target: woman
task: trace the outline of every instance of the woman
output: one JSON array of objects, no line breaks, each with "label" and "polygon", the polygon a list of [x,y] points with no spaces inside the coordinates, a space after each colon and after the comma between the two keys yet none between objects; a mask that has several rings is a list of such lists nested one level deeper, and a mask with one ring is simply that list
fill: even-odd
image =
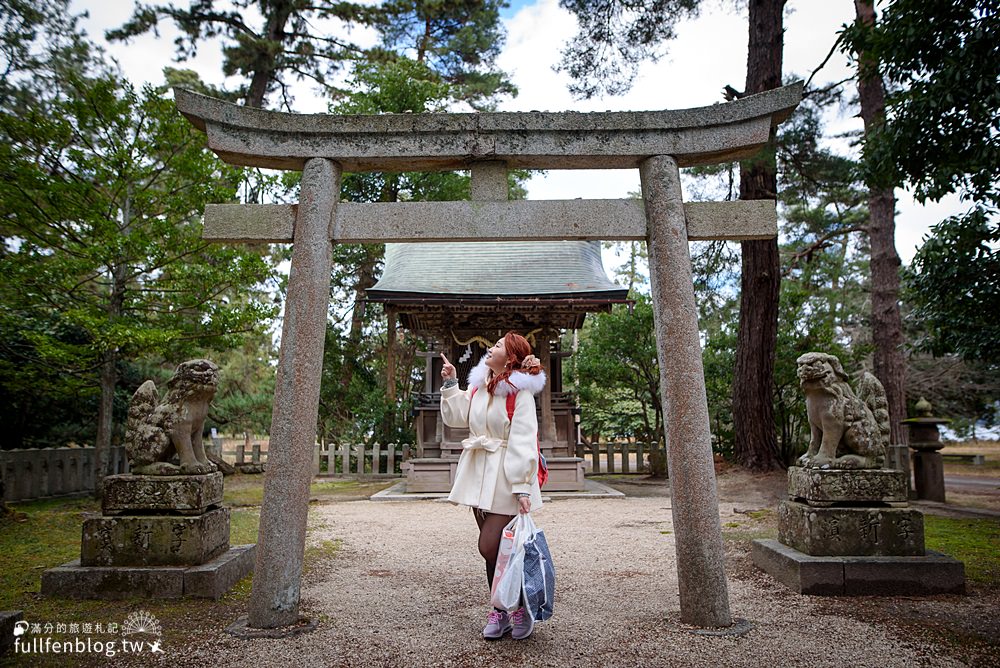
[{"label": "woman", "polygon": [[[537,422],[534,397],[544,387],[546,376],[527,339],[510,330],[491,347],[469,374],[467,388],[463,391],[458,386],[456,370],[443,353],[441,404],[442,420],[451,428],[469,428],[469,437],[464,440],[449,501],[471,507],[479,528],[479,550],[486,563],[487,577],[491,592],[502,530],[518,514],[541,509],[542,501],[538,480]],[[487,639],[499,639],[509,630],[515,640],[531,635],[534,621],[522,605],[511,614],[495,608],[490,613],[482,635]],[[508,419],[507,394],[515,393],[513,417]]]}]

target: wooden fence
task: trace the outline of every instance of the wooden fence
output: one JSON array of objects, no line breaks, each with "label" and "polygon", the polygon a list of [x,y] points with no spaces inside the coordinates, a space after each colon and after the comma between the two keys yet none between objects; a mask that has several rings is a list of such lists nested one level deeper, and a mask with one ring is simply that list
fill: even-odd
[{"label": "wooden fence", "polygon": [[[402,477],[401,463],[410,457],[415,448],[410,444],[348,444],[316,443],[314,451],[314,470],[316,475],[323,476],[350,477]],[[248,464],[267,464],[267,450],[262,450],[259,443],[253,442],[249,450],[242,443],[234,449],[222,451],[224,458],[238,467]]]},{"label": "wooden fence", "polygon": [[[9,502],[87,493],[94,488],[94,447],[78,448],[53,448],[0,451],[0,470],[4,483],[5,500]],[[405,443],[382,445],[316,443],[313,468],[318,476],[389,478],[402,476],[401,463],[416,453],[415,446]],[[621,442],[607,442],[577,446],[577,456],[590,459],[592,466],[590,473],[641,473],[649,471],[648,457],[652,451],[658,451],[666,457],[662,447],[651,448],[649,443]],[[266,464],[268,452],[256,440],[248,447],[241,443],[233,449],[226,449],[217,440],[214,444],[226,459],[236,464]],[[123,446],[115,446],[109,450],[109,473],[125,473],[130,470]]]},{"label": "wooden fence", "polygon": [[367,477],[402,477],[401,463],[410,457],[415,448],[410,444],[343,444],[321,443],[316,446],[314,462],[317,475],[344,477],[352,476]]},{"label": "wooden fence", "polygon": [[[4,483],[4,500],[10,502],[80,495],[92,493],[95,487],[96,447],[82,447],[30,448],[16,450],[0,451],[0,476]],[[111,446],[108,452],[108,473],[112,474],[129,472],[129,465],[124,446]]]},{"label": "wooden fence", "polygon": [[597,442],[589,445],[578,445],[576,456],[590,460],[592,467],[589,474],[610,473],[650,473],[649,459],[652,453],[657,453],[665,459],[666,455],[664,447],[656,443],[630,442]]},{"label": "wooden fence", "polygon": [[[400,464],[415,453],[415,447],[411,444],[347,444],[317,443],[314,452],[314,469],[317,475],[332,476],[345,476],[398,477],[402,475]],[[592,467],[590,474],[605,473],[648,473],[650,469],[649,458],[652,452],[659,453],[665,459],[665,450],[661,445],[638,442],[605,442],[589,445],[577,445],[577,456],[590,460]],[[253,443],[250,452],[241,445],[235,450],[226,450],[223,454],[238,465],[245,463],[266,463],[267,451],[261,451],[259,443]]]}]

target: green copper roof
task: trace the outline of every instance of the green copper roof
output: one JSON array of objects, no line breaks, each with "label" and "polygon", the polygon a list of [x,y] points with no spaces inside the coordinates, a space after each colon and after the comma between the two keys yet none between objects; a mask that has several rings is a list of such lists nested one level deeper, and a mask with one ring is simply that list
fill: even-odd
[{"label": "green copper roof", "polygon": [[603,268],[600,241],[514,241],[509,242],[387,243],[384,270],[379,281],[366,292],[372,298],[418,293],[483,297],[502,295],[548,295],[579,296],[597,293],[602,297],[625,298],[626,290],[609,279]]}]

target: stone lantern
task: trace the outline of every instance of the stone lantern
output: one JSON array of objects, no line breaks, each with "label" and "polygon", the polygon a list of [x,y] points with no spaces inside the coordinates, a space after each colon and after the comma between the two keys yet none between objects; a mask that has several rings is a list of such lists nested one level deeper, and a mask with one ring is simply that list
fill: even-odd
[{"label": "stone lantern", "polygon": [[943,461],[940,451],[944,446],[940,439],[939,425],[946,424],[951,420],[932,416],[932,404],[922,397],[916,405],[917,417],[907,419],[902,421],[907,426],[909,434],[909,446],[913,451],[913,467],[916,498],[944,502],[945,496]]}]

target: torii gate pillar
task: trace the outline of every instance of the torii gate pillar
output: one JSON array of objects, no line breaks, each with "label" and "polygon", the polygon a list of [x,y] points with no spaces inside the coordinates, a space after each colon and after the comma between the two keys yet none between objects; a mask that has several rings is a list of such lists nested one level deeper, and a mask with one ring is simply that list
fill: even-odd
[{"label": "torii gate pillar", "polygon": [[678,165],[671,156],[654,156],[640,163],[641,186],[648,224],[648,254],[662,406],[666,415],[665,428],[671,489],[671,510],[676,542],[677,568],[682,622],[701,627],[726,627],[732,624],[724,566],[724,553],[710,434],[710,425],[689,249]]},{"label": "torii gate pillar", "polygon": [[273,403],[267,470],[265,480],[247,625],[256,628],[270,628],[289,625],[297,621],[309,501],[309,487],[313,477],[313,461],[327,319],[329,306],[332,254],[332,224],[340,194],[341,167],[336,163],[325,158],[313,158],[305,162],[294,229],[294,237]]}]

